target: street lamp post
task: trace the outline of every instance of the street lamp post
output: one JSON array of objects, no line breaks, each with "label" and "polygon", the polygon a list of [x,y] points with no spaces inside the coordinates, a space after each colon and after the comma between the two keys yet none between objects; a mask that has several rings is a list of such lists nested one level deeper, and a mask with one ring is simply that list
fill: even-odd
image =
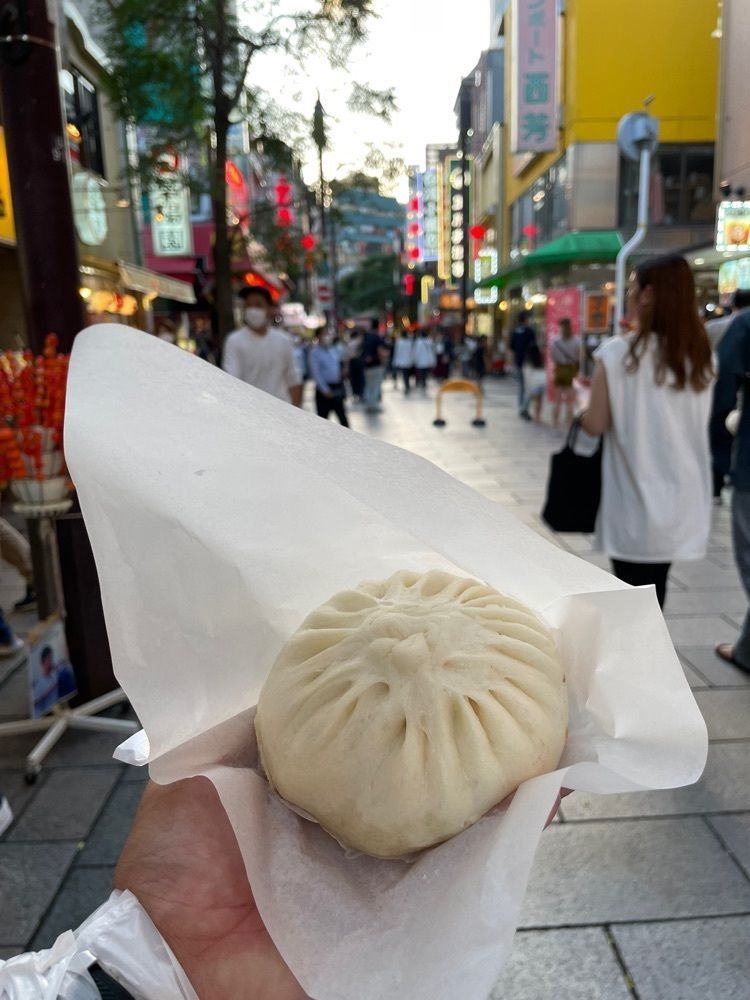
[{"label": "street lamp post", "polygon": [[632,252],[643,243],[647,234],[649,221],[650,181],[652,156],[658,146],[659,122],[644,111],[626,115],[620,122],[618,128],[618,145],[622,154],[632,161],[639,162],[639,193],[636,231],[632,237],[621,249],[617,257],[615,279],[616,294],[615,315],[615,334],[619,334],[624,315],[624,307],[627,261]]}]

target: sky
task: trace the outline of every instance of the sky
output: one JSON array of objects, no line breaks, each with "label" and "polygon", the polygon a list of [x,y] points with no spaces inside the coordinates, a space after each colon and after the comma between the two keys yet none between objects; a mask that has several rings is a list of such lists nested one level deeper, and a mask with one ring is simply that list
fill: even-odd
[{"label": "sky", "polygon": [[[471,71],[490,40],[490,0],[375,0],[380,19],[373,22],[367,41],[354,52],[346,71],[332,69],[324,58],[307,60],[302,67],[283,66],[271,56],[257,67],[253,78],[281,102],[312,115],[318,90],[327,113],[331,145],[323,166],[329,177],[342,176],[365,165],[368,143],[373,143],[390,157],[401,157],[410,165],[424,165],[425,147],[430,142],[456,142],[455,102],[462,77]],[[370,116],[351,113],[345,105],[352,78],[380,89],[395,87],[399,110],[389,125]],[[311,152],[305,175],[309,183],[318,175],[314,157]],[[263,77],[282,77],[278,95]],[[406,201],[406,181],[394,193]]]}]

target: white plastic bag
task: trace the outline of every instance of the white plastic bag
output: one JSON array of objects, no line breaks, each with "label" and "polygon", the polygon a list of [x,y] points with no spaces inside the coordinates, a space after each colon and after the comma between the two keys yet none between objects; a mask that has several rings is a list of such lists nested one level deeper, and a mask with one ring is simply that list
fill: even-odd
[{"label": "white plastic bag", "polygon": [[51,949],[33,953],[25,953],[0,963],[0,1000],[99,1000],[100,993],[87,970],[96,962],[114,979],[127,988],[135,1000],[197,1000],[196,995],[172,953],[132,893],[115,891],[110,898],[75,931],[70,930],[60,935]]}]

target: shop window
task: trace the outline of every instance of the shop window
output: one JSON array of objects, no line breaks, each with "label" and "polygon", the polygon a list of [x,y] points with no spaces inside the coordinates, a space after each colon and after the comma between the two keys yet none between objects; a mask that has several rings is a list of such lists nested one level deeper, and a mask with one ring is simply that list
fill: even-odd
[{"label": "shop window", "polygon": [[[699,223],[712,223],[716,209],[713,200],[714,146],[662,145],[653,157],[650,191],[650,221],[652,225],[683,225]],[[620,204],[619,209],[620,225],[633,228],[637,220],[639,177],[639,164],[622,158],[620,168]]]},{"label": "shop window", "polygon": [[75,69],[65,72],[64,81],[65,106],[70,154],[74,163],[103,177],[104,171],[98,96],[97,91],[92,83]]},{"label": "shop window", "polygon": [[531,251],[568,231],[569,227],[568,197],[567,192],[568,181],[567,161],[565,155],[543,175],[534,182],[529,189],[511,206],[511,253],[517,255],[522,251]]}]

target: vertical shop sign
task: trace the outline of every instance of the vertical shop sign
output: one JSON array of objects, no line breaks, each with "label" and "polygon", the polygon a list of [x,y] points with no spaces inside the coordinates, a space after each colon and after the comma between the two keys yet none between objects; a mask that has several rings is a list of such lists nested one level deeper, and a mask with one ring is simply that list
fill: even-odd
[{"label": "vertical shop sign", "polygon": [[[498,264],[498,253],[496,249],[485,247],[479,250],[474,262],[474,280],[477,284],[492,277],[497,272]],[[489,288],[475,288],[474,298],[477,305],[492,305],[498,302],[499,292],[497,287]]]},{"label": "vertical shop sign", "polygon": [[438,199],[439,195],[437,171],[433,169],[427,169],[422,176],[422,214],[423,218],[422,255],[423,262],[437,262],[439,253],[439,244]]},{"label": "vertical shop sign", "polygon": [[[452,284],[460,281],[463,277],[467,261],[466,247],[464,242],[465,226],[464,210],[471,218],[470,197],[470,188],[471,176],[470,165],[457,157],[451,157],[445,163],[445,224],[447,245],[446,250],[446,278]],[[464,206],[463,185],[467,187],[466,207]]]},{"label": "vertical shop sign", "polygon": [[558,61],[558,27],[557,0],[515,0],[512,19],[514,36],[513,89],[511,131],[511,150],[513,154],[528,153],[534,154],[553,151],[557,148]]},{"label": "vertical shop sign", "polygon": [[405,245],[405,250],[408,263],[415,264],[422,261],[423,229],[422,174],[418,171],[412,171],[409,176],[409,201],[407,215],[407,221]]},{"label": "vertical shop sign", "polygon": [[154,255],[159,256],[189,256],[192,252],[189,191],[182,179],[175,179],[158,185],[153,185],[150,190],[151,220]]}]

